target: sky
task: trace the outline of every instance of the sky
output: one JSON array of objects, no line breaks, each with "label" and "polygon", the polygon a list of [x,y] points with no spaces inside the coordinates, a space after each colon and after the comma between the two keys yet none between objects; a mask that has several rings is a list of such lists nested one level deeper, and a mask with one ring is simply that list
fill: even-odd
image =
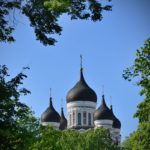
[{"label": "sky", "polygon": [[28,78],[24,80],[23,86],[30,90],[31,94],[25,97],[21,97],[21,101],[31,107],[37,117],[40,117],[43,111],[47,108],[49,104],[50,88],[52,88],[53,105],[58,112],[60,112],[61,103],[61,99],[63,99],[63,104],[66,116],[67,116],[66,105],[66,97],[67,93],[75,84],[79,80],[80,60],[80,54],[82,54],[83,58],[84,77],[88,84],[96,93],[98,98],[97,107],[101,104],[102,88],[104,84],[104,90],[107,106],[113,105],[114,113],[120,120],[122,124],[121,133],[123,139],[136,129],[139,121],[132,116],[137,111],[137,105],[141,102],[142,98],[139,95],[140,88],[136,86],[136,82],[134,81],[130,83],[126,81],[122,78],[123,70],[132,65],[135,58],[135,52],[143,46],[145,40],[150,37],[150,0],[114,0],[110,3],[114,6],[112,12],[103,12],[103,21],[94,23],[90,21],[78,21],[80,20],[71,21],[68,16],[64,15],[60,17],[59,22],[63,28],[62,36],[56,36],[58,42],[57,42],[55,46],[44,46],[38,41],[36,39],[33,28],[30,27],[28,19],[20,14],[17,18],[19,21],[16,26],[15,34],[16,42],[10,44],[6,43],[1,43],[0,48],[0,64],[6,64],[9,69],[9,72],[12,78],[17,74],[22,71],[22,67],[29,66],[30,70],[23,72],[28,75]]}]

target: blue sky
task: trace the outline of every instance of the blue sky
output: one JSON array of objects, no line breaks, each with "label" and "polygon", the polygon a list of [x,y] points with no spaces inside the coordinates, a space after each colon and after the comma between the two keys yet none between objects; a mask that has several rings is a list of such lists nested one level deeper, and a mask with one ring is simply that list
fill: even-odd
[{"label": "blue sky", "polygon": [[112,102],[116,116],[121,120],[122,124],[121,134],[123,138],[136,129],[138,123],[138,119],[133,119],[133,114],[135,113],[137,104],[143,99],[138,95],[139,89],[135,84],[135,82],[129,83],[122,78],[122,74],[124,69],[132,65],[135,55],[135,50],[143,46],[145,40],[150,37],[150,0],[114,0],[110,3],[113,5],[113,11],[103,13],[103,21],[95,23],[88,21],[70,21],[69,17],[65,16],[62,16],[59,21],[63,28],[62,36],[56,36],[58,43],[54,46],[45,47],[40,42],[35,40],[34,30],[29,25],[27,18],[20,15],[16,17],[19,21],[16,26],[16,31],[13,33],[16,38],[16,42],[11,44],[1,44],[0,49],[0,64],[6,64],[10,71],[12,77],[21,71],[23,66],[30,66],[31,70],[24,72],[29,76],[24,82],[24,87],[28,88],[32,93],[26,97],[22,97],[22,101],[29,105],[39,118],[41,114],[48,106],[49,102],[49,89],[52,88],[53,105],[59,113],[60,111],[62,97],[63,98],[65,110],[66,115],[66,93],[72,88],[79,78],[80,60],[80,54],[83,54],[83,59],[84,75],[87,82],[95,91],[98,97],[97,108],[100,104],[103,84],[105,88],[105,95],[108,106],[110,106],[110,96],[112,96]]}]

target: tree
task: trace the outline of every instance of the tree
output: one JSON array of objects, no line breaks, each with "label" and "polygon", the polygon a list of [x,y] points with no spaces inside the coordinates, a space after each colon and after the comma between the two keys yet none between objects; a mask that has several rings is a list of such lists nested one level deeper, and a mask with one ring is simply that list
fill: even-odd
[{"label": "tree", "polygon": [[140,95],[143,96],[144,96],[144,100],[138,105],[138,109],[135,115],[135,117],[137,117],[139,118],[139,122],[150,122],[150,39],[149,39],[145,42],[144,47],[141,48],[141,50],[137,50],[136,53],[137,58],[135,59],[134,64],[132,67],[126,69],[124,72],[123,76],[126,80],[131,81],[132,78],[136,78],[137,80],[137,86],[140,86],[141,88]]},{"label": "tree", "polygon": [[[57,34],[60,35],[62,31],[62,27],[58,24],[58,20],[61,15],[65,13],[73,19],[90,19],[93,21],[101,21],[102,17],[102,11],[107,11],[111,10],[111,6],[109,5],[104,5],[104,6],[97,0],[82,0],[78,1],[70,0],[27,0],[29,1],[23,0],[14,0],[10,1],[2,0],[0,2],[0,42],[12,42],[16,39],[11,35],[15,28],[11,25],[10,26],[11,22],[8,20],[8,16],[14,12],[14,9],[17,9],[21,11],[21,13],[28,17],[30,21],[30,26],[33,27],[36,35],[36,39],[40,41],[42,44],[47,45],[53,45],[56,43],[56,39],[52,37],[53,34]],[[112,1],[110,0],[106,0],[107,2]]]},{"label": "tree", "polygon": [[85,131],[85,146],[84,144],[85,150],[89,149],[88,150],[94,149],[92,150],[103,150],[107,149],[112,150],[116,150],[119,148],[113,143],[112,142],[112,138],[111,140],[110,132],[109,130],[102,127],[100,127],[96,129],[92,129],[88,131],[87,130],[87,134]]},{"label": "tree", "polygon": [[13,38],[12,33],[14,29],[13,27],[9,25],[9,20],[8,22],[7,18],[12,10],[15,9],[21,9],[21,1],[18,1],[14,0],[11,2],[3,0],[1,0],[0,3],[0,42],[13,42],[14,40],[14,36]]},{"label": "tree", "polygon": [[150,127],[149,123],[140,123],[137,130],[130,135],[130,137],[125,140],[123,144],[125,150],[146,150],[150,149]]},{"label": "tree", "polygon": [[62,150],[92,150],[90,149],[97,150],[102,150],[106,149],[113,150],[117,150],[117,148],[112,142],[109,131],[108,130],[104,128],[90,129],[89,130],[80,132],[76,130],[69,130],[61,131],[53,129],[51,126],[45,126],[43,127],[41,126],[39,133],[38,139],[33,145],[31,148],[33,150],[41,150],[39,149],[48,150],[53,150],[57,149]]},{"label": "tree", "polygon": [[38,128],[38,122],[36,118],[34,117],[32,112],[28,106],[20,101],[20,96],[22,95],[26,95],[30,93],[26,88],[20,88],[20,84],[21,86],[23,84],[22,80],[28,76],[24,75],[26,74],[20,73],[12,79],[8,80],[9,75],[8,72],[8,68],[4,65],[0,67],[0,149],[10,150],[17,149],[21,149],[23,150],[27,149],[34,140],[36,135],[36,132]]},{"label": "tree", "polygon": [[133,132],[130,136],[124,143],[124,147],[127,147],[127,149],[139,150],[144,149],[150,149],[150,142],[149,144],[150,138],[150,39],[149,39],[145,42],[144,47],[143,47],[139,50],[136,51],[136,58],[133,65],[125,70],[123,76],[126,80],[130,81],[134,79],[132,78],[136,79],[137,86],[141,87],[140,95],[144,97],[143,98],[144,100],[136,107],[138,108],[137,111],[134,116],[135,117],[139,118],[139,125],[137,131]]}]

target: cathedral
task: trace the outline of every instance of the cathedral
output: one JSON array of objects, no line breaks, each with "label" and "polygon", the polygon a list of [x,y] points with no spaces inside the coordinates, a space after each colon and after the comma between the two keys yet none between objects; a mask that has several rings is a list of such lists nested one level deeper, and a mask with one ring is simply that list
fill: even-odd
[{"label": "cathedral", "polygon": [[114,115],[112,106],[108,107],[105,101],[105,97],[106,96],[102,95],[101,105],[96,110],[97,96],[95,92],[86,82],[84,78],[83,73],[82,63],[81,62],[80,74],[80,78],[79,80],[67,94],[66,98],[67,106],[67,110],[68,114],[66,120],[63,110],[63,106],[61,109],[61,114],[58,113],[53,106],[52,101],[52,97],[50,97],[50,102],[48,108],[42,113],[41,118],[41,124],[44,125],[50,125],[57,129],[63,130],[68,129],[73,129],[81,131],[87,130],[91,128],[95,128],[102,127],[109,129],[112,139],[115,143],[119,144],[121,140],[120,129],[121,131],[121,123],[118,118]]}]

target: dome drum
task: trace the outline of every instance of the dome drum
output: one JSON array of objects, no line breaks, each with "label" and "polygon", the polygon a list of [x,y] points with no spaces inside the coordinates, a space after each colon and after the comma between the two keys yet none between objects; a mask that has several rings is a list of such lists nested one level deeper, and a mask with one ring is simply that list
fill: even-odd
[{"label": "dome drum", "polygon": [[79,100],[81,101],[75,101],[67,103],[67,107],[68,109],[72,108],[81,107],[93,108],[94,110],[96,107],[96,103],[94,102],[89,101],[85,101]]},{"label": "dome drum", "polygon": [[108,129],[112,129],[113,120],[112,122],[112,120],[108,120],[104,119],[106,120],[98,120],[94,121],[94,124],[96,128],[99,127],[104,127]]},{"label": "dome drum", "polygon": [[45,126],[49,125],[55,128],[55,129],[59,129],[60,125],[60,123],[54,122],[42,122],[42,125]]}]

